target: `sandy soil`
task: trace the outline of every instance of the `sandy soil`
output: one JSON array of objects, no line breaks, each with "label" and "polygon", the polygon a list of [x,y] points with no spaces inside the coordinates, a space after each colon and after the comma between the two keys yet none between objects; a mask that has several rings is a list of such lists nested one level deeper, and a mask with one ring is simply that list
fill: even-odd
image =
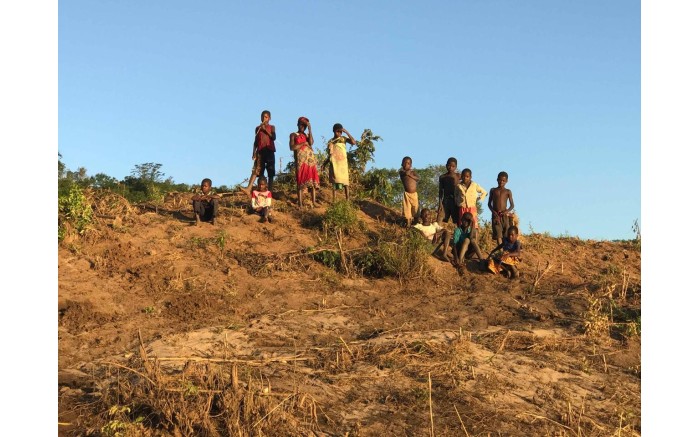
[{"label": "sandy soil", "polygon": [[[248,402],[268,409],[255,422],[244,424],[242,435],[514,435],[641,435],[641,380],[640,339],[633,321],[641,316],[641,250],[631,242],[604,242],[523,234],[525,253],[521,277],[515,281],[482,272],[474,261],[462,277],[451,264],[430,258],[428,278],[417,280],[338,273],[307,253],[334,244],[319,227],[327,202],[316,209],[297,210],[291,197],[278,200],[273,224],[263,224],[247,212],[245,199],[233,195],[223,202],[218,223],[194,226],[186,195],[172,195],[162,204],[120,209],[115,215],[103,210],[93,228],[82,237],[70,236],[59,245],[59,292],[58,435],[229,435],[223,427],[172,418],[183,417],[136,401],[139,392],[122,393],[123,384],[156,386],[169,393],[180,390],[183,400],[212,396],[214,406],[228,390],[246,390]],[[365,230],[343,239],[347,251],[372,245],[373,236],[395,226],[399,213],[369,201],[357,201]],[[188,366],[199,369],[201,381],[217,377],[210,391],[171,385],[172,380],[187,381]],[[113,407],[128,406],[132,414],[117,415]],[[212,406],[206,417],[217,417]],[[133,412],[144,410],[141,420]]]}]

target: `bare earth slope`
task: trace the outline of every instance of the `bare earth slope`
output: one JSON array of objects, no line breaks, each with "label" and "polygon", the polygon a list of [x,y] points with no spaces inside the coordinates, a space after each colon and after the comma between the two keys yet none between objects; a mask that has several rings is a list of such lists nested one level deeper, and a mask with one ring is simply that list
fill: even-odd
[{"label": "bare earth slope", "polygon": [[[335,237],[324,234],[320,222],[328,203],[317,209],[298,210],[286,199],[279,200],[274,223],[262,224],[246,212],[246,199],[233,196],[222,202],[222,216],[216,224],[193,225],[186,194],[170,196],[164,204],[104,213],[83,237],[69,237],[59,245],[59,302],[58,435],[299,435],[368,436],[379,435],[640,436],[641,386],[640,350],[641,250],[632,242],[603,242],[522,234],[525,252],[520,279],[512,280],[482,272],[474,261],[462,277],[450,264],[430,257],[426,279],[363,276],[357,268],[335,270],[323,264],[320,248],[338,249]],[[398,233],[396,212],[369,201],[357,201],[364,229],[342,239],[345,253],[370,247],[382,232]]]}]

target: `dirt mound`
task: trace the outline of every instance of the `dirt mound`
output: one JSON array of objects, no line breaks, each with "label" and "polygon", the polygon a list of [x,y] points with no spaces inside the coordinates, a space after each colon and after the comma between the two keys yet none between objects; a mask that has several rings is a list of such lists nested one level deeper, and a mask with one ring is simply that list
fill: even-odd
[{"label": "dirt mound", "polygon": [[[461,274],[450,264],[430,257],[420,275],[393,276],[367,266],[378,259],[372,248],[397,243],[408,231],[399,229],[400,213],[370,200],[355,201],[361,225],[341,239],[322,225],[330,193],[320,192],[321,207],[299,209],[294,205],[295,195],[285,192],[275,204],[275,222],[262,224],[247,211],[248,198],[232,192],[222,199],[218,223],[194,226],[187,193],[170,193],[161,204],[132,205],[115,195],[92,193],[89,199],[97,216],[92,228],[81,237],[66,238],[59,246],[59,435],[454,435],[543,435],[600,436],[641,434],[641,384],[640,337],[641,309],[640,247],[633,242],[600,242],[533,234],[522,236],[525,253],[518,280],[485,273],[474,259]],[[489,251],[494,244],[483,238],[482,250]]]}]

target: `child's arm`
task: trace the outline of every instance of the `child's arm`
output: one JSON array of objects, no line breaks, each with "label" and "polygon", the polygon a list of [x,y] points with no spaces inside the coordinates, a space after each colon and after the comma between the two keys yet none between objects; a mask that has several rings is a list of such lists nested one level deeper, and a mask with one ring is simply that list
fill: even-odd
[{"label": "child's arm", "polygon": [[411,169],[410,171],[405,174],[410,178],[416,180],[414,181],[419,181],[420,178],[418,174],[416,174],[414,170]]},{"label": "child's arm", "polygon": [[489,209],[493,214],[497,214],[497,212],[494,208],[494,192],[495,188],[492,188],[489,193],[489,199],[487,205]]},{"label": "child's arm", "polygon": [[343,128],[343,132],[348,135],[348,142],[353,145],[357,144],[356,143],[355,139],[352,136],[345,128]]},{"label": "child's arm", "polygon": [[477,193],[480,193],[479,201],[483,202],[483,201],[486,197],[488,193],[487,192],[484,188],[477,184],[476,185],[476,189]]},{"label": "child's arm", "polygon": [[515,250],[508,252],[504,252],[502,258],[506,258],[510,257],[513,258],[519,258],[521,255],[521,251],[522,247],[520,241],[516,241],[516,245]]},{"label": "child's arm", "polygon": [[291,134],[290,135],[289,146],[291,151],[297,151],[303,146],[308,144],[308,142],[304,142],[299,144],[296,144],[295,140],[299,133],[295,132]]},{"label": "child's arm", "polygon": [[509,201],[511,207],[507,208],[506,212],[510,212],[514,208],[514,204],[511,190],[507,190],[507,197],[508,195],[507,201]]},{"label": "child's arm", "polygon": [[492,250],[489,254],[487,258],[491,258],[493,255],[495,253],[501,249],[504,245],[504,243],[501,243]]},{"label": "child's arm", "polygon": [[276,139],[276,133],[274,125],[268,125],[270,128],[271,132],[269,132],[263,127],[265,126],[261,124],[259,127],[258,131],[256,131],[256,137],[258,132],[262,132],[268,136],[273,141],[277,140]]}]

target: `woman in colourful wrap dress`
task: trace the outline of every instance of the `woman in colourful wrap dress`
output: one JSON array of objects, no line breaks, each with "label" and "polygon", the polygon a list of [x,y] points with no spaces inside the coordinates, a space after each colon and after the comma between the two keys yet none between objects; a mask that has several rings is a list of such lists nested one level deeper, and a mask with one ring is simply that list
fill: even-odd
[{"label": "woman in colourful wrap dress", "polygon": [[[320,188],[319,181],[319,177],[316,158],[312,147],[314,142],[309,118],[303,117],[299,117],[297,125],[299,131],[290,134],[289,148],[294,151],[296,167],[296,172],[298,203],[299,207],[303,207],[303,197],[304,193],[308,188],[311,192],[312,207],[316,207],[316,189]],[[305,132],[308,126],[308,136]]]}]

